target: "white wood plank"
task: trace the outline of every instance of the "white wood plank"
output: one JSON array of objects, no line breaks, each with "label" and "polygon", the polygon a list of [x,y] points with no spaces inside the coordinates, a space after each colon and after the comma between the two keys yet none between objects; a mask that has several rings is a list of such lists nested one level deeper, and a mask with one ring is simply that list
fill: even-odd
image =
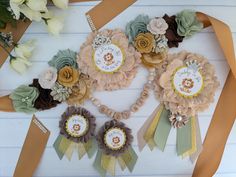
[{"label": "white wood plank", "polygon": [[[176,155],[175,146],[168,146],[164,153],[158,150],[151,151],[146,148],[140,153],[135,145],[134,148],[139,157],[139,159],[133,172],[132,175],[127,171],[123,172],[117,166],[117,175],[120,176],[144,176],[149,175],[153,176],[158,175],[162,176],[168,175],[191,176],[192,171],[195,166],[187,159],[182,159]],[[95,157],[89,160],[86,156],[81,160],[79,161],[75,152],[70,163],[65,157],[60,161],[57,156],[53,148],[47,148],[44,153],[43,157],[39,166],[34,176],[56,177],[65,176],[98,176],[98,173],[92,168],[91,168]],[[20,152],[20,148],[1,148],[0,155],[2,157],[0,160],[0,176],[11,176],[12,174]],[[220,173],[236,173],[235,165],[230,158],[235,151],[236,145],[227,145],[224,157],[218,171]]]}]

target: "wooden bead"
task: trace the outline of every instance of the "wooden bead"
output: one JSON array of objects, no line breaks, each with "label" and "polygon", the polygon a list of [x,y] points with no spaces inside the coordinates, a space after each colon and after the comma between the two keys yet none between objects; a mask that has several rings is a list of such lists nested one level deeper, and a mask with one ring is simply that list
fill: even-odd
[{"label": "wooden bead", "polygon": [[131,106],[131,111],[133,112],[137,112],[139,109],[139,107],[136,103]]},{"label": "wooden bead", "polygon": [[122,113],[122,117],[125,119],[128,119],[130,117],[131,113],[128,109],[127,111],[123,111]]},{"label": "wooden bead", "polygon": [[113,119],[120,120],[122,118],[122,114],[119,112],[115,112],[113,116]]}]

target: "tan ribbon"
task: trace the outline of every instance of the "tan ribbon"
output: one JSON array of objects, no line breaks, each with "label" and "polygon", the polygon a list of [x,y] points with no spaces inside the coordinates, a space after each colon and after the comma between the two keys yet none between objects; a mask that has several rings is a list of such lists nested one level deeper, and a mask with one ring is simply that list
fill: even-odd
[{"label": "tan ribbon", "polygon": [[227,139],[231,130],[236,117],[236,64],[234,48],[233,43],[232,34],[229,27],[224,23],[218,20],[203,13],[199,12],[197,14],[198,19],[204,23],[204,27],[207,27],[211,25],[215,32],[216,36],[226,58],[231,70],[229,74],[224,87],[217,105],[211,122],[206,136],[204,141],[203,150],[198,159],[193,173],[192,177],[212,177],[215,173],[220,163],[224,150]]},{"label": "tan ribbon", "polygon": [[17,164],[14,174],[14,177],[32,177],[39,163],[46,146],[50,133],[40,121],[34,116],[33,116],[27,135],[19,158]]}]

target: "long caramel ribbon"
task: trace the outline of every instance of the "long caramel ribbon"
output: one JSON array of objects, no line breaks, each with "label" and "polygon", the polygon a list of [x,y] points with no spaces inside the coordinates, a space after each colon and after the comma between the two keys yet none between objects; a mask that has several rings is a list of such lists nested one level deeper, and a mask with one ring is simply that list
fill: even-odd
[{"label": "long caramel ribbon", "polygon": [[34,116],[33,116],[27,135],[21,152],[18,161],[13,177],[32,177],[39,163],[46,146],[50,133],[40,121]]},{"label": "long caramel ribbon", "polygon": [[193,173],[192,177],[212,177],[217,170],[221,160],[224,151],[225,145],[234,122],[236,117],[236,64],[234,48],[233,43],[232,34],[229,27],[224,23],[216,19],[205,14],[199,12],[197,15],[199,20],[203,22],[205,27],[207,27],[211,25],[215,32],[216,36],[226,58],[231,70],[229,74],[224,87],[217,105],[211,122],[206,136],[204,141],[203,150],[198,159]]}]

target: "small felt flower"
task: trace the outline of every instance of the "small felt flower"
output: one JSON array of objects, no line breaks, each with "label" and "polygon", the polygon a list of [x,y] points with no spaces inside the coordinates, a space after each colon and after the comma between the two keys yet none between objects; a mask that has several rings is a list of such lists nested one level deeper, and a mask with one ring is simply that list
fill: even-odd
[{"label": "small felt flower", "polygon": [[60,102],[63,102],[67,100],[72,92],[71,88],[65,87],[56,82],[54,86],[53,85],[52,90],[50,94],[52,97],[53,95],[53,99]]},{"label": "small felt flower", "polygon": [[36,112],[38,110],[34,108],[35,101],[38,97],[39,96],[39,92],[37,88],[33,87],[28,87],[30,86],[21,85],[23,86],[20,86],[16,89],[14,90],[10,96],[11,100],[12,98],[14,108],[17,112],[32,113]]},{"label": "small felt flower", "polygon": [[28,68],[28,67],[32,65],[31,62],[30,63],[27,59],[18,57],[12,57],[10,60],[10,65],[12,69],[13,69],[20,74],[21,74],[25,73]]},{"label": "small felt flower", "polygon": [[151,20],[147,26],[148,31],[155,35],[160,35],[165,34],[168,27],[168,25],[164,19],[162,18],[155,18]]},{"label": "small felt flower", "polygon": [[176,20],[176,16],[175,15],[171,16],[168,16],[166,13],[163,17],[163,18],[166,22],[168,25],[168,29],[166,31],[165,35],[168,40],[168,47],[170,48],[174,47],[178,47],[179,43],[182,42],[184,37],[179,35],[178,36],[177,29],[177,24],[175,18]]},{"label": "small felt flower", "polygon": [[69,66],[67,66],[63,67],[59,72],[58,77],[58,82],[62,85],[66,87],[72,87],[78,80],[79,75],[78,71],[74,68]]},{"label": "small felt flower", "polygon": [[64,9],[68,8],[68,6],[69,0],[52,0],[54,5],[59,8]]},{"label": "small felt flower", "polygon": [[54,98],[50,95],[51,91],[50,89],[46,89],[42,88],[40,84],[39,85],[39,81],[38,79],[34,79],[32,84],[28,86],[32,87],[37,88],[39,92],[39,96],[38,97],[35,101],[34,106],[37,110],[45,110],[58,106],[56,105],[60,103],[59,102],[53,99]]},{"label": "small felt flower", "polygon": [[185,116],[182,116],[178,114],[171,114],[169,118],[170,121],[172,126],[175,128],[181,128],[181,127],[186,125],[186,124],[189,120],[189,118]]},{"label": "small felt flower", "polygon": [[77,83],[73,85],[72,90],[72,94],[71,92],[69,99],[68,97],[67,103],[70,105],[79,105],[83,103],[84,103],[85,100],[89,98],[90,94],[91,87],[92,85],[92,81],[89,77],[89,76],[82,74],[80,74],[79,79]]},{"label": "small felt flower", "polygon": [[57,70],[54,68],[52,67],[50,67],[48,68],[42,72],[39,76],[39,83],[42,88],[47,89],[51,89],[54,85],[57,79]]},{"label": "small felt flower", "polygon": [[196,13],[192,11],[188,10],[184,10],[176,15],[176,21],[178,26],[177,31],[180,36],[189,37],[193,35],[199,31],[203,29],[203,23],[200,22],[196,17]]},{"label": "small felt flower", "polygon": [[35,40],[30,40],[24,43],[17,44],[15,48],[14,49],[15,52],[17,57],[23,58],[27,59],[30,58],[35,47]]},{"label": "small felt flower", "polygon": [[164,36],[166,35],[157,35],[159,36],[155,36],[156,43],[155,52],[157,53],[162,52],[166,52],[168,49],[168,43],[167,45],[168,39]]},{"label": "small felt flower", "polygon": [[144,54],[142,55],[141,59],[144,65],[145,64],[147,66],[152,67],[156,66],[160,64],[165,60],[167,56],[167,52],[161,52],[157,53],[151,52],[152,53]]},{"label": "small felt flower", "polygon": [[129,22],[126,26],[125,32],[129,39],[129,42],[133,42],[133,41],[138,34],[140,33],[144,33],[148,32],[147,27],[147,25],[150,21],[149,17],[146,15],[140,15],[138,16],[133,20]]},{"label": "small felt flower", "polygon": [[51,66],[55,68],[59,71],[62,68],[66,66],[70,66],[76,68],[77,70],[78,66],[76,60],[76,52],[73,51],[69,49],[65,50],[61,50],[47,63]]},{"label": "small felt flower", "polygon": [[134,44],[135,48],[141,53],[150,53],[153,49],[154,47],[155,49],[155,40],[154,36],[150,33],[141,33],[137,35],[135,39]]}]

